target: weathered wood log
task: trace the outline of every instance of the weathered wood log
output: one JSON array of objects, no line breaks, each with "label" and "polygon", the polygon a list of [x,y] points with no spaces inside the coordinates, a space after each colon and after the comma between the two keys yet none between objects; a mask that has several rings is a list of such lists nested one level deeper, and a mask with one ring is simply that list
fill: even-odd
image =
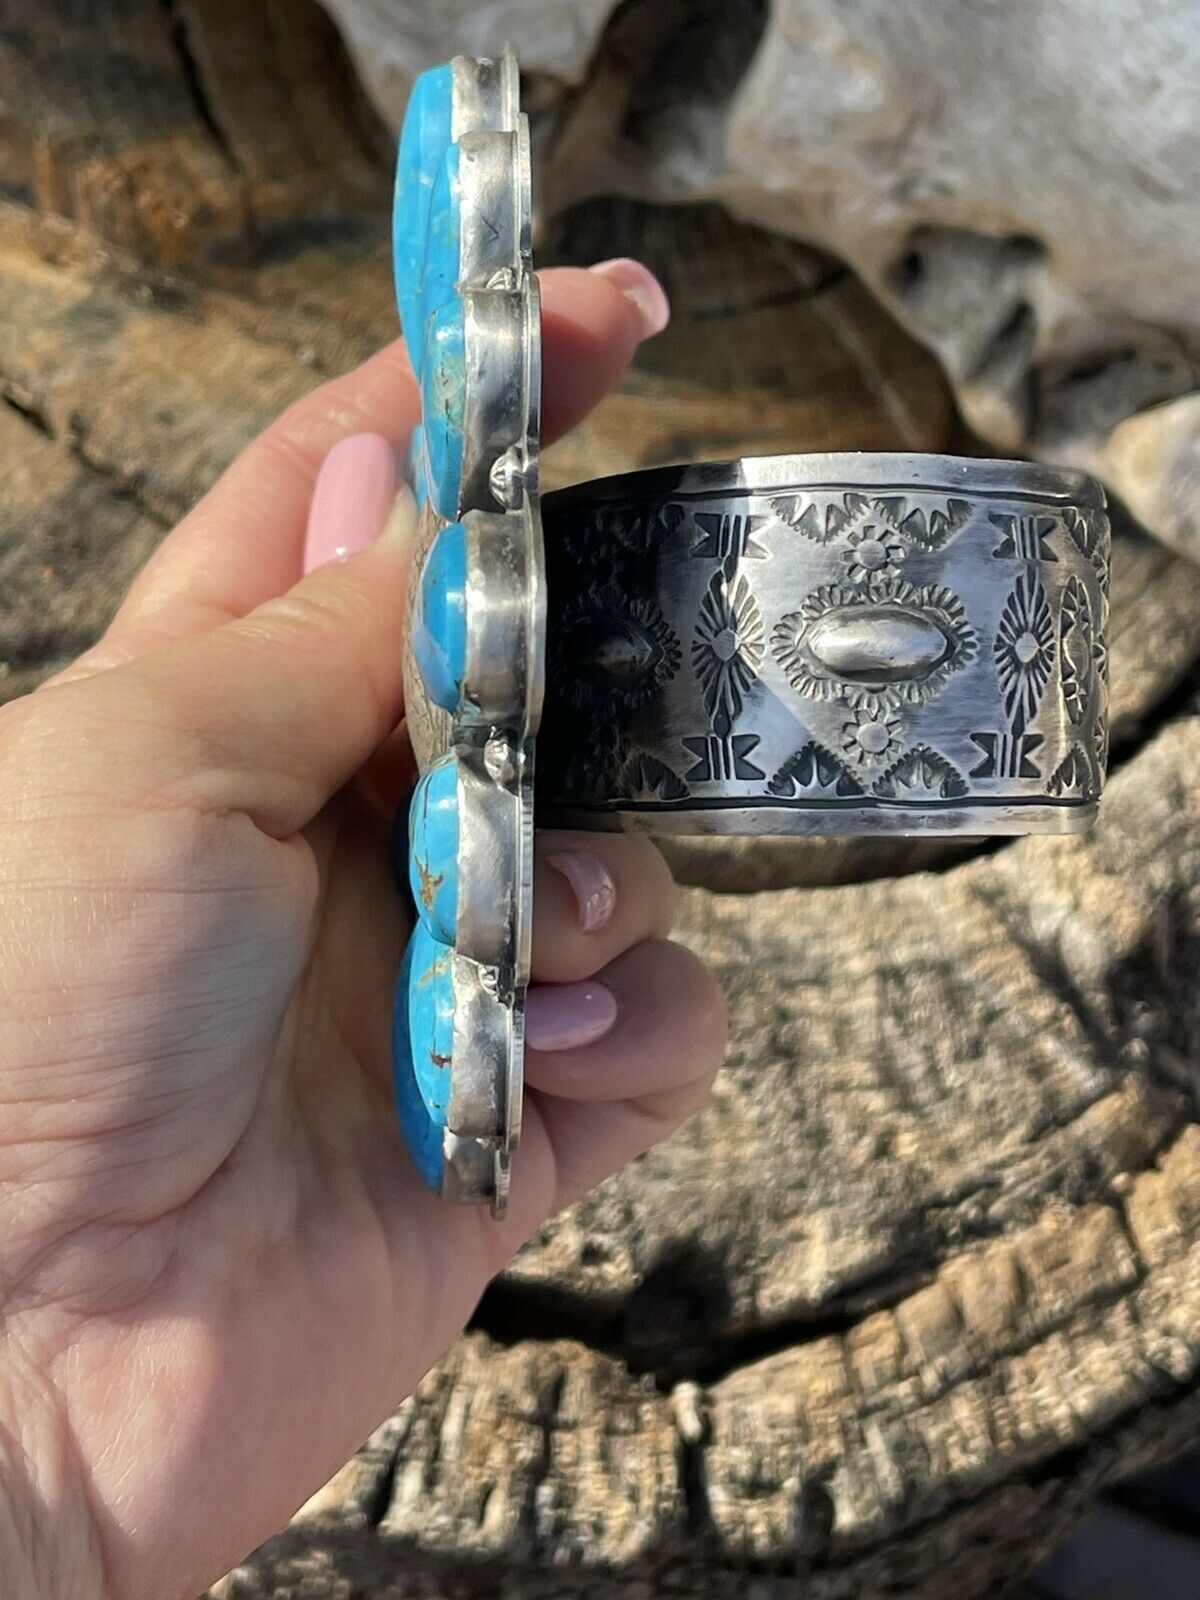
[{"label": "weathered wood log", "polygon": [[[1124,525],[1118,542],[1112,649],[1119,766],[1093,836],[924,854],[853,848],[684,854],[683,935],[717,965],[732,1001],[735,1046],[711,1107],[669,1144],[545,1230],[485,1300],[476,1328],[299,1520],[222,1585],[222,1595],[638,1595],[1003,1598],[1109,1480],[1182,1444],[1200,1412],[1200,1162],[1197,969],[1200,944],[1200,574]],[[7,0],[0,45],[6,98],[0,148],[0,453],[1,688],[16,694],[92,639],[146,551],[271,413],[394,332],[386,257],[387,170],[316,7],[268,5],[245,17],[218,0],[110,5]],[[641,250],[668,279],[677,321],[627,383],[547,465],[553,481],[660,460],[752,448],[962,445],[963,436],[933,364],[826,257],[697,211],[594,205],[565,217],[544,239],[547,260]]]},{"label": "weathered wood log", "polygon": [[[482,1318],[524,1339],[505,1349],[473,1337],[401,1409],[341,1485],[339,1502],[376,1531],[461,1575],[463,1563],[575,1567],[556,1592],[583,1592],[596,1571],[723,1594],[752,1570],[763,1593],[788,1592],[780,1573],[804,1574],[806,1596],[987,1594],[1060,1531],[1106,1480],[1186,1441],[1196,1426],[1200,1312],[1200,1131],[1195,1127],[1196,901],[1200,720],[1176,718],[1116,776],[1103,819],[1090,841],[1026,841],[937,877],[772,897],[765,930],[737,897],[688,896],[688,931],[710,955],[724,948],[740,1044],[712,1113],[546,1234],[548,1293]],[[557,1326],[590,1344],[549,1341]]]},{"label": "weathered wood log", "polygon": [[388,188],[380,127],[361,99],[336,31],[312,0],[267,0],[254,7],[228,0],[58,0],[6,0],[0,32],[0,75],[5,103],[0,178],[4,193],[37,209],[74,218],[148,261],[167,263],[259,252],[299,227],[318,237],[323,227],[349,223],[385,195]]}]

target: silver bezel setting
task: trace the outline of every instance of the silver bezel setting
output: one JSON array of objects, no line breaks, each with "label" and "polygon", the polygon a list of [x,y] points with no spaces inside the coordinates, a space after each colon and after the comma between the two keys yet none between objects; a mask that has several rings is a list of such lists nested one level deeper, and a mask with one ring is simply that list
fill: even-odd
[{"label": "silver bezel setting", "polygon": [[405,662],[407,720],[419,768],[449,753],[457,770],[459,899],[453,964],[454,1014],[450,1096],[443,1146],[443,1195],[460,1201],[490,1203],[496,1217],[505,1213],[512,1153],[519,1139],[523,1096],[524,1003],[531,948],[534,743],[543,695],[542,658],[546,604],[537,474],[540,394],[540,302],[532,267],[529,129],[520,109],[516,58],[508,51],[497,61],[457,57],[452,64],[452,135],[459,145],[460,235],[458,291],[463,304],[466,381],[463,424],[463,466],[457,519],[440,518],[430,500],[420,509],[413,572],[419,575],[433,540],[454,519],[466,532],[466,649],[461,704],[452,716],[430,702],[407,640]]}]

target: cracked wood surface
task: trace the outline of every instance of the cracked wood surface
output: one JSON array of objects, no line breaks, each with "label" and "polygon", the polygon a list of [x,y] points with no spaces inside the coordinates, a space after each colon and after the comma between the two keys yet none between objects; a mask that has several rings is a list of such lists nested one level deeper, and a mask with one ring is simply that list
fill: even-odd
[{"label": "cracked wood surface", "polygon": [[794,1341],[831,1320],[860,1318],[953,1260],[1057,1208],[1086,1208],[1154,1160],[1194,1115],[1195,872],[1200,822],[1188,779],[1200,757],[1200,723],[1178,718],[1112,778],[1097,828],[1087,840],[1023,840],[938,874],[764,895],[685,893],[680,924],[684,937],[715,965],[731,1002],[734,1045],[711,1105],[672,1141],[543,1231],[494,1295],[502,1327],[517,1283],[543,1296],[545,1316],[623,1352],[632,1363],[675,1378],[730,1358],[746,1338]]},{"label": "cracked wood surface", "polygon": [[[1200,575],[1119,522],[1111,644],[1118,770],[1092,837],[971,847],[678,847],[684,936],[718,966],[734,1010],[734,1046],[711,1108],[670,1143],[545,1230],[483,1302],[477,1326],[292,1527],[219,1586],[222,1596],[549,1595],[727,1595],[1018,1600],[1023,1574],[1112,1478],[1167,1455],[1196,1428],[1200,1310],[1200,1137],[1196,1125],[1200,725],[1194,713]],[[386,160],[327,24],[313,5],[0,0],[0,460],[0,693],[19,694],[93,638],[146,553],[251,435],[286,402],[391,336]],[[663,214],[617,203],[580,208],[546,235],[543,260],[642,252],[668,280],[677,319],[618,393],[547,464],[551,482],[670,459],[778,448],[963,447],[938,373],[836,263],[698,208]]]}]

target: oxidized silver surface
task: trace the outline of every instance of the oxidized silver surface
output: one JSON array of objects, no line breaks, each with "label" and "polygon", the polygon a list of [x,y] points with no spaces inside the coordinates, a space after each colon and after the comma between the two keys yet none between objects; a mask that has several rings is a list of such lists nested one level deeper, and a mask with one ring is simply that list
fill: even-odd
[{"label": "oxidized silver surface", "polygon": [[914,455],[847,454],[750,459],[632,474],[547,496],[543,507],[549,567],[546,703],[539,745],[538,818],[581,827],[734,834],[1011,833],[1081,831],[1093,819],[1107,761],[1108,521],[1100,486],[1082,474],[1022,463]]}]

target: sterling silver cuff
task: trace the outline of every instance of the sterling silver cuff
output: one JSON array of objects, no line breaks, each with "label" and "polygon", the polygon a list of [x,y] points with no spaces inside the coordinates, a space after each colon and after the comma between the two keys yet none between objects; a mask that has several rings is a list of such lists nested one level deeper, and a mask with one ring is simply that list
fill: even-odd
[{"label": "sterling silver cuff", "polygon": [[461,57],[417,80],[402,134],[395,209],[395,274],[404,332],[423,401],[410,470],[421,511],[405,651],[406,715],[420,774],[401,845],[418,918],[397,987],[392,1051],[398,1116],[416,1171],[438,1193],[503,1209],[521,1122],[524,996],[530,975],[533,822],[680,833],[801,834],[1066,832],[1085,827],[1094,814],[1106,763],[1108,528],[1101,488],[1085,476],[1017,463],[906,455],[795,456],[679,467],[586,484],[542,500],[539,491],[540,315],[531,255],[529,132],[519,108],[517,65],[509,53],[498,63]]},{"label": "sterling silver cuff", "polygon": [[543,511],[548,561],[547,690],[538,750],[538,818],[581,827],[734,834],[1022,833],[1080,831],[1094,816],[1107,758],[1106,636],[1109,532],[1102,491],[1085,475],[1021,463],[910,455],[860,454],[758,458],[631,474],[545,497]]}]

